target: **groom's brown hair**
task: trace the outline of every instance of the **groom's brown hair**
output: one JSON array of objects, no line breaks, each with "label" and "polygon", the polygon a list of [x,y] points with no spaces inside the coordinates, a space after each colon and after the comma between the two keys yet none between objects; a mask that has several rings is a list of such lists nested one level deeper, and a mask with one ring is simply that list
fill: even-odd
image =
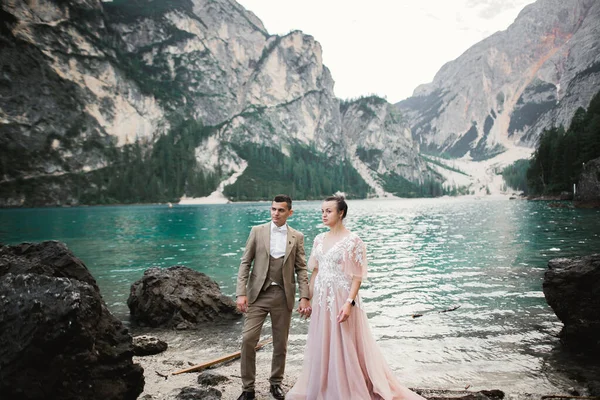
[{"label": "groom's brown hair", "polygon": [[290,196],[283,194],[279,194],[275,196],[272,201],[275,202],[279,202],[277,203],[283,202],[287,203],[288,209],[289,210],[293,209],[292,208],[292,200]]}]

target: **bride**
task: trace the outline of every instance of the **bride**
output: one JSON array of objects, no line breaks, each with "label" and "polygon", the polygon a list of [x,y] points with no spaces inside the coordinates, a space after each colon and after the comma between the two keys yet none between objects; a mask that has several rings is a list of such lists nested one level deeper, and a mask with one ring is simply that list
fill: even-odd
[{"label": "bride", "polygon": [[[424,400],[421,396],[401,385],[388,366],[372,334],[358,293],[362,281],[367,275],[366,249],[362,240],[344,226],[343,221],[347,214],[347,204],[343,196],[333,196],[325,199],[322,205],[322,221],[330,230],[315,237],[308,267],[312,272],[310,287],[312,310],[302,371],[295,385],[285,397],[289,400],[365,400],[369,399],[400,400]],[[309,307],[303,314],[310,317],[311,311]]]}]

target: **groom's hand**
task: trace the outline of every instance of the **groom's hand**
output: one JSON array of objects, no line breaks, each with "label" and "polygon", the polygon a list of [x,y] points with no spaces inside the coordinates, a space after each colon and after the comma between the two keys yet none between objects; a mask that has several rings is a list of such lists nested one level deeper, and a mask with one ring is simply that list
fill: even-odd
[{"label": "groom's hand", "polygon": [[312,312],[311,303],[310,305],[310,300],[309,300],[305,298],[301,298],[298,310],[299,313],[306,318],[309,318]]},{"label": "groom's hand", "polygon": [[248,303],[247,296],[237,296],[236,301],[236,303],[237,309],[243,313],[246,313],[248,309]]}]

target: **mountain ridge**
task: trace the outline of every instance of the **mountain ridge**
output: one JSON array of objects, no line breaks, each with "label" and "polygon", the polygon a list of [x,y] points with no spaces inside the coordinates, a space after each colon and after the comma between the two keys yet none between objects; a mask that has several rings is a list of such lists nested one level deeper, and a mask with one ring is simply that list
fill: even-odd
[{"label": "mountain ridge", "polygon": [[[578,0],[565,7],[559,0],[541,0],[525,8],[507,30],[490,36],[441,68],[432,83],[416,87],[414,96],[394,105],[374,95],[343,102],[334,96],[334,80],[322,59],[322,47],[314,37],[296,30],[282,36],[269,34],[258,17],[232,0],[178,0],[167,3],[149,0],[116,0],[108,4],[97,0],[40,0],[33,4],[12,0],[3,3],[0,36],[4,75],[0,79],[0,206],[82,204],[111,202],[168,201],[217,193],[231,192],[236,176],[245,183],[263,179],[259,164],[246,158],[264,154],[290,167],[288,190],[313,179],[316,171],[325,175],[317,186],[323,190],[345,190],[362,197],[440,195],[450,188],[461,193],[499,192],[496,171],[515,157],[527,157],[542,127],[565,121],[598,90],[598,24],[589,20],[600,13],[597,1]],[[488,160],[469,168],[468,174],[457,173],[449,162],[420,154],[446,154],[466,160]],[[304,154],[317,164],[290,160],[290,154]],[[349,169],[347,176],[338,175],[342,165]],[[337,188],[329,185],[330,179],[341,179]],[[328,193],[298,191],[316,197]],[[528,50],[517,57],[509,51]],[[246,194],[257,199],[266,195]]]},{"label": "mountain ridge", "polygon": [[594,71],[594,65],[600,65],[598,22],[600,18],[600,3],[589,0],[579,0],[565,3],[557,0],[540,0],[523,8],[513,23],[505,31],[497,32],[471,47],[456,59],[443,65],[431,83],[418,86],[411,97],[395,104],[408,120],[415,138],[425,150],[445,152],[455,157],[469,156],[474,159],[484,159],[516,146],[533,147],[542,130],[553,125],[568,125],[577,107],[586,107],[600,86],[598,73]]},{"label": "mountain ridge", "polygon": [[[1,165],[0,188],[3,205],[76,204],[86,201],[132,201],[123,194],[126,181],[145,179],[147,185],[160,193],[154,197],[142,193],[134,197],[157,200],[191,195],[217,189],[218,183],[243,170],[245,161],[231,144],[254,144],[273,148],[284,153],[298,142],[333,160],[351,160],[353,145],[343,133],[339,101],[333,94],[334,83],[328,68],[322,64],[322,46],[311,36],[296,30],[282,36],[270,35],[256,16],[231,0],[179,0],[168,3],[140,0],[103,3],[98,0],[42,0],[30,6],[23,2],[5,2],[1,10],[9,16],[2,25],[3,59],[8,60],[0,104],[0,150],[5,161]],[[149,174],[122,170],[127,162],[150,165],[145,168],[168,168],[181,163],[171,181],[159,170]],[[179,163],[159,161],[176,151],[184,159]],[[25,68],[24,53],[34,60],[31,68]],[[411,145],[408,150],[414,160],[418,150]],[[410,172],[417,181],[424,178],[417,173]],[[397,168],[390,162],[386,168],[393,171]],[[176,143],[187,142],[185,149]],[[187,121],[202,121],[190,125]]]}]

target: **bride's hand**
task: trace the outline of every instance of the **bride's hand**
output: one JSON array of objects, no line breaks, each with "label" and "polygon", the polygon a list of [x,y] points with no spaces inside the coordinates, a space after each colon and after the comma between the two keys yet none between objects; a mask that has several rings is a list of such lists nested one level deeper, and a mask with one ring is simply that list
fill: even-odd
[{"label": "bride's hand", "polygon": [[340,310],[337,316],[337,322],[340,323],[344,322],[349,318],[351,310],[351,304],[347,303],[345,303]]},{"label": "bride's hand", "polygon": [[308,319],[312,312],[311,301],[305,298],[301,298],[299,306],[297,311],[301,314],[301,318],[303,318]]}]

